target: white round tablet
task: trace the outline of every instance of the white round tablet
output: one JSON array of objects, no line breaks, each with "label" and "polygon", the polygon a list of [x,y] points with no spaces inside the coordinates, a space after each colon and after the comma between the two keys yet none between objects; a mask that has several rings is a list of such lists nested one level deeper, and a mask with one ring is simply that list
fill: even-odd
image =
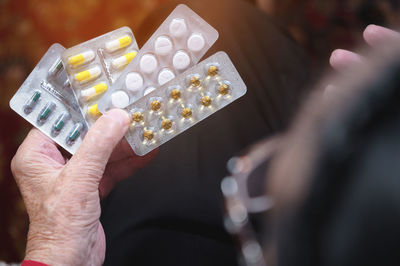
[{"label": "white round tablet", "polygon": [[155,56],[151,54],[144,54],[140,60],[140,67],[141,71],[147,74],[149,74],[155,71],[158,65],[158,62]]},{"label": "white round tablet", "polygon": [[115,91],[111,96],[111,100],[114,107],[119,108],[124,108],[128,106],[129,104],[129,97],[127,93],[121,90],[117,91]]},{"label": "white round tablet", "polygon": [[197,52],[203,49],[205,45],[205,40],[202,35],[198,33],[195,33],[191,35],[188,40],[187,43],[188,48],[192,51]]},{"label": "white round tablet", "polygon": [[164,69],[160,72],[158,77],[158,81],[160,85],[163,85],[169,81],[175,78],[175,74],[169,69],[167,68],[165,69]]},{"label": "white round tablet", "polygon": [[185,70],[190,64],[191,60],[189,55],[184,51],[179,51],[174,55],[173,60],[173,66],[178,70]]},{"label": "white round tablet", "polygon": [[130,72],[132,73],[127,74],[125,81],[126,88],[131,91],[134,92],[135,92],[139,91],[142,87],[144,82],[142,77],[139,73],[135,72]]},{"label": "white round tablet", "polygon": [[181,37],[185,35],[187,31],[187,27],[184,19],[176,18],[172,20],[169,26],[169,30],[171,35],[175,37]]},{"label": "white round tablet", "polygon": [[166,55],[170,53],[172,51],[173,47],[172,41],[168,37],[164,36],[161,36],[157,38],[155,42],[155,52],[160,55]]},{"label": "white round tablet", "polygon": [[149,87],[147,88],[146,88],[144,92],[144,96],[145,96],[150,93],[154,91],[155,90],[157,89],[154,87]]}]

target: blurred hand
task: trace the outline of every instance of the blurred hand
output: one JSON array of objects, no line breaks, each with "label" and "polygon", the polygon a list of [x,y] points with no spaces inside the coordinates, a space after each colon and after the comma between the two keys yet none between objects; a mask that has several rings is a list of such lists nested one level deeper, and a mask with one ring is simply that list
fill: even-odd
[{"label": "blurred hand", "polygon": [[[377,47],[388,42],[400,41],[400,34],[392,30],[382,27],[374,25],[369,25],[365,30],[363,34],[364,39],[369,46],[373,47]],[[348,68],[346,67],[356,64],[362,63],[364,59],[361,55],[355,53],[347,50],[338,49],[333,51],[330,58],[330,63],[333,68],[339,71],[344,71]]]},{"label": "blurred hand", "polygon": [[99,220],[100,214],[100,195],[105,196],[112,188],[117,181],[128,177],[137,169],[145,165],[154,158],[155,152],[143,158],[135,156],[126,141],[121,141],[129,126],[129,118],[127,113],[121,110],[111,110],[98,119],[87,134],[79,149],[70,160],[66,161],[53,141],[36,129],[31,130],[14,157],[11,164],[11,168],[24,200],[30,221],[25,259],[38,261],[51,265],[100,265],[104,262],[105,250],[105,238],[102,226]]}]

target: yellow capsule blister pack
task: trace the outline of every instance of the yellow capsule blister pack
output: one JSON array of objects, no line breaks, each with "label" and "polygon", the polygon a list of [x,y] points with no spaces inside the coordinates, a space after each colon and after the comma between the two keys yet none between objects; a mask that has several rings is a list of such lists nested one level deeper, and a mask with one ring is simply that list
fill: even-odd
[{"label": "yellow capsule blister pack", "polygon": [[130,27],[123,27],[68,49],[63,52],[62,57],[68,76],[80,105],[81,110],[88,122],[89,127],[101,114],[98,108],[98,102],[105,94],[110,87],[118,78],[126,66],[131,62],[138,52],[138,46]]},{"label": "yellow capsule blister pack", "polygon": [[132,119],[132,123],[126,137],[127,140],[137,155],[143,156],[206,118],[242,96],[246,93],[246,86],[227,54],[223,52],[219,52],[205,60],[176,77],[175,79],[161,86],[156,90],[148,94],[126,108],[125,108],[130,114]]},{"label": "yellow capsule blister pack", "polygon": [[65,48],[58,44],[54,44],[49,49],[10,101],[10,107],[34,126],[36,127],[59,145],[72,154],[78,149],[87,131],[87,124],[81,112],[69,82],[61,59],[61,55]]},{"label": "yellow capsule blister pack", "polygon": [[166,19],[140,50],[134,61],[126,68],[117,82],[112,85],[111,90],[107,91],[107,96],[100,100],[99,107],[102,112],[115,107],[120,108],[124,108],[135,101],[171,80],[181,73],[197,63],[201,58],[215,42],[218,38],[218,32],[186,5],[178,5],[175,9]]}]

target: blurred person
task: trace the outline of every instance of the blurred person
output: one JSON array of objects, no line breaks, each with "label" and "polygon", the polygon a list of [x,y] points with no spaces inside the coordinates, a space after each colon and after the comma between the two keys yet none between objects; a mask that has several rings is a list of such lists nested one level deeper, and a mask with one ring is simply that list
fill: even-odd
[{"label": "blurred person", "polygon": [[[296,265],[350,265],[399,265],[400,259],[398,248],[400,213],[400,180],[399,176],[400,118],[400,41],[390,40],[374,50],[372,55],[365,56],[365,65],[354,64],[335,78],[326,80],[337,87],[337,92],[326,97],[323,90],[316,90],[306,102],[288,132],[281,136],[261,142],[239,157],[229,161],[228,166],[232,174],[224,179],[221,185],[226,205],[226,228],[234,234],[240,245],[243,265],[254,266],[277,265],[281,266]],[[267,194],[259,193],[259,187],[265,187]],[[384,28],[378,32],[394,33]]]},{"label": "blurred person", "polygon": [[399,210],[400,202],[399,156],[400,138],[400,42],[392,40],[389,48],[384,45],[376,49],[373,56],[366,56],[368,64],[360,65],[354,64],[344,76],[333,82],[339,90],[327,99],[322,92],[318,92],[311,98],[292,128],[285,136],[275,158],[271,160],[269,190],[276,203],[276,209],[272,212],[277,230],[275,243],[277,265],[389,265],[399,265],[400,261],[398,246],[400,214]]},{"label": "blurred person", "polygon": [[[340,90],[329,98],[325,98],[322,91],[315,91],[302,109],[287,133],[276,139],[258,145],[251,149],[250,156],[243,156],[236,161],[233,175],[248,174],[255,159],[268,162],[267,167],[253,174],[261,176],[266,185],[267,192],[273,201],[266,209],[273,209],[264,225],[272,226],[264,257],[275,265],[398,265],[400,261],[397,240],[400,235],[399,191],[400,187],[398,156],[400,145],[400,46],[393,40],[395,47],[382,46],[363,68],[356,65],[343,77],[333,80]],[[105,241],[100,221],[99,188],[102,192],[102,179],[110,173],[113,160],[117,160],[118,169],[124,166],[136,168],[146,163],[129,155],[131,164],[119,161],[128,155],[114,150],[129,127],[129,117],[123,110],[112,110],[100,118],[90,130],[78,152],[67,163],[53,142],[34,128],[19,149],[12,163],[13,172],[27,206],[30,222],[26,260],[33,260],[52,265],[100,265],[104,258]],[[256,249],[245,245],[242,251],[247,253],[247,265],[265,265],[255,253]],[[226,199],[240,189],[224,190]],[[247,206],[247,211],[254,207],[242,202],[236,202]],[[241,219],[241,223],[250,223],[250,219]],[[247,218],[241,209],[239,217]],[[140,264],[132,257],[131,264]],[[238,210],[235,205],[227,211]]]}]

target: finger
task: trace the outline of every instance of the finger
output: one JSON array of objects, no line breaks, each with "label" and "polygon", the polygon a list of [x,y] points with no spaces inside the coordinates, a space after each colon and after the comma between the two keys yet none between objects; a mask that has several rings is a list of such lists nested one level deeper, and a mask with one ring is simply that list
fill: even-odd
[{"label": "finger", "polygon": [[399,41],[400,41],[400,34],[397,32],[380,26],[374,25],[369,25],[364,31],[363,35],[365,40],[370,46],[375,47],[376,47],[386,42]]},{"label": "finger", "polygon": [[125,179],[131,176],[139,169],[144,167],[154,159],[158,153],[158,149],[151,152],[145,156],[140,157],[136,155],[135,157],[129,157],[119,161],[109,164],[106,169],[105,174],[101,180],[99,186],[100,196],[104,197],[109,194],[109,193],[117,182]]},{"label": "finger", "polygon": [[17,167],[21,168],[23,166],[29,166],[28,162],[37,161],[38,164],[42,164],[45,166],[50,166],[50,168],[58,168],[62,167],[65,163],[65,161],[55,142],[48,137],[37,129],[32,129],[18,149],[16,154],[13,159],[12,168],[13,170]]},{"label": "finger", "polygon": [[360,64],[364,61],[363,57],[357,54],[356,53],[341,49],[337,49],[332,52],[330,59],[330,65],[336,70],[340,71],[344,71],[351,67],[355,65]]},{"label": "finger", "polygon": [[68,175],[72,177],[75,181],[80,178],[84,181],[86,181],[98,183],[104,172],[106,165],[113,150],[125,134],[128,128],[129,122],[129,116],[125,111],[118,109],[113,109],[101,116],[91,128],[86,135],[81,145],[78,150],[68,163],[67,167]]},{"label": "finger", "polygon": [[[23,142],[11,162],[11,170],[26,203],[28,200],[31,207],[41,195],[40,194],[45,193],[56,175],[56,171],[60,171],[65,163],[63,157],[54,142],[37,129],[32,129]],[[35,196],[35,201],[30,197]],[[31,194],[33,190],[35,193]]]}]

